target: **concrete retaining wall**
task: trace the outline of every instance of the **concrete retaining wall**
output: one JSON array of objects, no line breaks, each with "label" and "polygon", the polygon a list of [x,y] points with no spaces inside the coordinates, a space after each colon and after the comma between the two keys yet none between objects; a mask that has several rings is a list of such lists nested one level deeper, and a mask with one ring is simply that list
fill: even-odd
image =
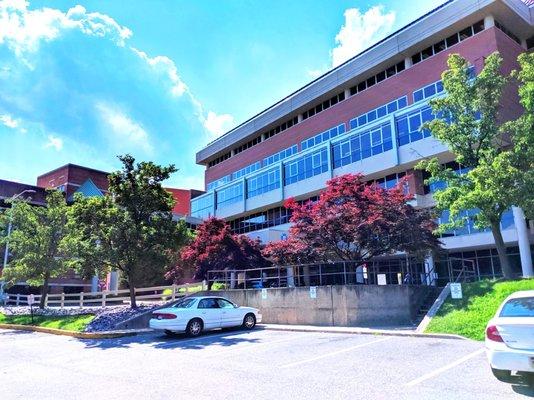
[{"label": "concrete retaining wall", "polygon": [[382,286],[366,285],[344,286],[320,286],[316,288],[316,298],[311,298],[309,287],[285,288],[277,288],[267,289],[267,298],[263,299],[261,290],[256,289],[217,291],[203,292],[198,294],[225,297],[240,305],[254,307],[260,309],[263,316],[263,323],[284,324],[296,324],[326,326],[389,326],[411,324],[414,320],[418,309],[427,292],[428,287],[392,285]]}]

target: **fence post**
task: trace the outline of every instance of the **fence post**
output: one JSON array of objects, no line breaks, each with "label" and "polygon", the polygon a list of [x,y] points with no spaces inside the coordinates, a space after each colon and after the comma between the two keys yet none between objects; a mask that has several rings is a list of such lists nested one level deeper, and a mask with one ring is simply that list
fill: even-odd
[{"label": "fence post", "polygon": [[17,293],[16,298],[16,306],[19,306],[20,299],[20,295],[21,294]]},{"label": "fence post", "polygon": [[203,291],[207,290],[207,282],[208,281],[204,280],[202,282],[202,290],[205,290]]},{"label": "fence post", "polygon": [[174,301],[176,296],[176,285],[174,284],[173,283],[172,288],[171,300]]},{"label": "fence post", "polygon": [[63,291],[61,294],[60,308],[62,309],[64,308],[65,294]]},{"label": "fence post", "polygon": [[343,264],[344,270],[344,285],[347,285],[347,274],[346,267],[346,263],[344,260]]},{"label": "fence post", "polygon": [[104,307],[106,306],[106,293],[104,290],[102,293],[102,301],[101,306]]},{"label": "fence post", "polygon": [[47,307],[48,307],[48,292],[45,296],[44,306]]},{"label": "fence post", "polygon": [[80,299],[79,304],[80,308],[83,308],[83,302],[84,296],[84,292],[81,292],[80,295]]}]

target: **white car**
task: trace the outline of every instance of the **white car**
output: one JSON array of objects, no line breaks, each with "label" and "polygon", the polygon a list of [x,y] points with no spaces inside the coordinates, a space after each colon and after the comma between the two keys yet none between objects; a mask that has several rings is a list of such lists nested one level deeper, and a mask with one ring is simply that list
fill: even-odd
[{"label": "white car", "polygon": [[150,328],[157,330],[163,330],[167,335],[171,335],[184,332],[190,336],[198,336],[204,331],[222,328],[226,328],[242,326],[246,329],[253,329],[255,325],[261,321],[262,316],[257,308],[245,307],[241,307],[224,298],[209,296],[187,297],[170,307],[154,311],[149,323]]},{"label": "white car", "polygon": [[494,318],[490,320],[487,326],[485,339],[486,351],[494,376],[503,382],[512,383],[516,382],[518,377],[513,376],[516,374],[523,377],[532,384],[534,380],[534,290],[516,292],[506,298],[497,311]]}]

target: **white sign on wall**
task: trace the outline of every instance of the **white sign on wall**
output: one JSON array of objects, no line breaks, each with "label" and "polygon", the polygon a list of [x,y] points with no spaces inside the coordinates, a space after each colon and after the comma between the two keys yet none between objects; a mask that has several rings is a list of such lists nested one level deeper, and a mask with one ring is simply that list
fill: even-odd
[{"label": "white sign on wall", "polygon": [[317,287],[313,286],[310,286],[310,298],[314,299],[317,298]]},{"label": "white sign on wall", "polygon": [[461,283],[452,283],[450,284],[451,298],[456,299],[461,299],[462,297],[462,290]]},{"label": "white sign on wall", "polygon": [[266,290],[265,288],[261,290],[261,295],[262,299],[267,299],[267,288]]},{"label": "white sign on wall", "polygon": [[386,279],[386,275],[384,274],[377,274],[377,284],[380,285],[385,285],[387,284]]}]

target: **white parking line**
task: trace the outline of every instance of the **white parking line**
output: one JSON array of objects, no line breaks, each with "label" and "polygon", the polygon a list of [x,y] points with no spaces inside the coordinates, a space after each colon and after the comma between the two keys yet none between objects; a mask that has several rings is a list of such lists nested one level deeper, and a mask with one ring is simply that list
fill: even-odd
[{"label": "white parking line", "polygon": [[340,350],[332,352],[308,359],[295,362],[287,364],[281,366],[281,368],[287,368],[316,361],[317,360],[333,356],[339,354],[347,352],[376,343],[377,343],[393,339],[390,337],[384,338],[364,343],[347,348]]},{"label": "white parking line", "polygon": [[485,351],[485,349],[480,349],[467,355],[451,363],[424,375],[407,383],[406,386],[410,387],[418,384],[424,381],[432,378],[440,374],[461,364],[479,355]]}]

